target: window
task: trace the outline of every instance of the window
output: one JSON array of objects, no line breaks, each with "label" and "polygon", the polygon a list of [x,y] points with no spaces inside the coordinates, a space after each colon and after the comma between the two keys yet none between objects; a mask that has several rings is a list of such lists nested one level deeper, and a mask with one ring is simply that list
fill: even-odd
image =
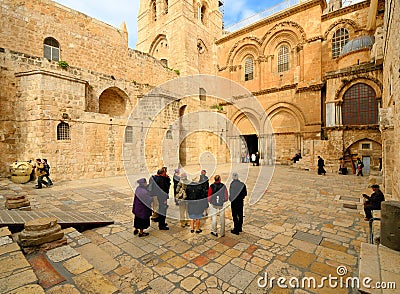
[{"label": "window", "polygon": [[361,149],[368,150],[372,149],[371,148],[371,144],[369,143],[362,143],[361,145]]},{"label": "window", "polygon": [[204,4],[202,7],[201,5],[200,12],[200,18],[202,23],[205,24],[205,20],[206,8]]},{"label": "window", "polygon": [[166,139],[172,139],[172,131],[171,130],[167,130],[166,135]]},{"label": "window", "polygon": [[199,95],[200,101],[206,101],[206,90],[203,88],[199,88]]},{"label": "window", "polygon": [[168,67],[168,60],[166,59],[161,59],[160,62],[161,62],[163,66]]},{"label": "window", "polygon": [[125,143],[133,143],[133,127],[131,126],[127,126],[125,129]]},{"label": "window", "polygon": [[49,37],[44,40],[44,57],[48,59],[49,60],[55,61],[59,61],[60,59],[60,51],[59,46],[60,48],[58,41],[51,37]]},{"label": "window", "polygon": [[69,124],[64,122],[62,122],[57,125],[57,140],[70,140],[70,133]]},{"label": "window", "polygon": [[154,21],[158,20],[157,19],[157,13],[156,2],[157,1],[153,0],[150,5],[151,12],[151,16]]},{"label": "window", "polygon": [[248,81],[253,79],[253,58],[251,57],[247,57],[245,61],[245,81]]},{"label": "window", "polygon": [[165,14],[168,14],[168,0],[164,0],[164,8]]},{"label": "window", "polygon": [[369,86],[363,83],[359,83],[350,87],[346,92],[343,97],[342,114],[343,125],[361,125],[378,124],[378,104],[375,96],[375,91]]},{"label": "window", "polygon": [[282,72],[290,70],[289,69],[289,50],[288,46],[284,46],[281,46],[278,51],[278,72]]},{"label": "window", "polygon": [[348,42],[349,38],[349,33],[347,29],[343,28],[341,28],[334,33],[332,40],[332,58],[335,58],[339,56],[344,45]]}]

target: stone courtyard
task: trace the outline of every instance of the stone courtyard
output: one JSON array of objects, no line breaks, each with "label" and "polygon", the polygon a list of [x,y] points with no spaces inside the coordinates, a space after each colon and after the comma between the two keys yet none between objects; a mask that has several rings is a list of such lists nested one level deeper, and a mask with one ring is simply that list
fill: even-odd
[{"label": "stone courtyard", "polygon": [[[80,293],[353,293],[353,289],[325,287],[321,288],[285,289],[276,285],[271,289],[267,286],[261,288],[264,276],[294,278],[313,277],[319,282],[322,277],[337,276],[337,267],[345,270],[347,276],[358,276],[360,245],[368,240],[368,223],[363,220],[364,215],[358,200],[368,185],[368,177],[344,176],[329,172],[326,176],[319,176],[314,172],[301,170],[286,166],[277,166],[270,184],[262,198],[252,206],[246,204],[243,233],[238,236],[230,233],[232,224],[229,207],[227,211],[226,236],[216,238],[210,234],[211,219],[202,222],[203,233],[193,235],[188,228],[181,228],[177,220],[167,219],[170,231],[159,231],[156,223],[152,223],[148,237],[139,238],[133,234],[131,209],[133,193],[125,177],[117,177],[58,182],[51,188],[35,190],[32,183],[17,185],[6,179],[1,180],[1,191],[23,190],[28,192],[33,211],[66,211],[71,210],[100,213],[114,220],[114,224],[79,232],[72,228],[64,229],[67,245],[48,251],[45,256],[59,274],[61,282],[36,279],[34,275],[26,275],[16,281],[11,278],[17,274],[27,267],[27,263],[19,262],[12,270],[8,268],[18,252],[16,244],[12,242],[13,250],[2,249],[0,259],[1,268],[0,287],[2,293]],[[260,167],[250,167],[247,183],[248,190],[252,191]],[[221,166],[217,168],[223,180],[228,178],[229,166]],[[357,209],[344,208],[342,204],[349,204],[348,199]],[[243,163],[243,173],[248,167]],[[170,207],[175,204],[170,198]]]}]

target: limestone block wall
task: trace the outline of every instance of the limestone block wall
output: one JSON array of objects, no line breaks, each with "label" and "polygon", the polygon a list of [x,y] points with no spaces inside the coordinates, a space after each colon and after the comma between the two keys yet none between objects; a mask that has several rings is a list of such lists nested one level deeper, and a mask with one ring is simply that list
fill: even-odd
[{"label": "limestone block wall", "polygon": [[400,123],[399,106],[400,100],[399,94],[400,92],[400,45],[399,38],[400,16],[400,5],[395,5],[390,1],[385,1],[386,7],[384,19],[384,62],[383,73],[384,77],[383,84],[383,107],[392,113],[393,120],[381,126],[383,136],[384,154],[384,163],[383,170],[385,181],[385,192],[390,193],[393,200],[400,200]]}]

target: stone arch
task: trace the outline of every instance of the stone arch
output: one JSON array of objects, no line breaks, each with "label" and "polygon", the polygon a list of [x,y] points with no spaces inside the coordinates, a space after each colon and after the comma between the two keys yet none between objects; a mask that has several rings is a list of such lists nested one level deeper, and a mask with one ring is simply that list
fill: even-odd
[{"label": "stone arch", "polygon": [[339,102],[339,103],[343,102],[343,97],[347,90],[354,85],[359,83],[363,83],[369,86],[375,91],[376,95],[376,99],[380,99],[382,97],[382,93],[383,87],[382,82],[377,79],[372,77],[367,76],[365,77],[356,77],[350,80],[342,79],[342,82],[335,94],[335,100]]},{"label": "stone arch", "polygon": [[149,52],[150,55],[158,59],[167,59],[168,61],[168,57],[169,47],[167,38],[165,34],[160,34],[156,36],[156,37],[153,41],[150,47]]},{"label": "stone arch", "polygon": [[256,113],[250,109],[245,109],[241,108],[243,109],[237,111],[231,118],[232,124],[230,127],[236,126],[241,134],[255,134],[259,135],[261,130],[260,129],[260,122]]},{"label": "stone arch", "polygon": [[244,48],[253,48],[253,49],[255,53],[256,50],[257,54],[255,59],[259,56],[261,43],[259,39],[255,37],[245,37],[234,44],[228,54],[227,58],[226,65],[234,65],[236,61],[238,58],[238,54],[240,54],[240,52],[243,52]]},{"label": "stone arch", "polygon": [[[275,132],[273,128],[274,127],[273,122],[273,118],[277,119],[279,114],[280,119],[288,118],[287,122],[292,122],[294,125],[291,126],[291,132],[301,132],[306,124],[306,120],[304,115],[301,110],[294,105],[289,103],[278,103],[272,106],[266,110],[265,115],[262,120],[264,129],[264,132],[270,133]],[[272,130],[270,129],[272,126]]]},{"label": "stone arch", "polygon": [[350,35],[350,38],[354,37],[355,33],[361,30],[360,26],[354,21],[349,19],[340,19],[342,20],[338,20],[331,24],[325,32],[323,36],[323,41],[331,40],[334,33],[335,32],[340,28],[345,28],[349,31]]},{"label": "stone arch", "polygon": [[291,21],[286,21],[277,24],[273,27],[262,37],[261,42],[262,46],[261,51],[267,53],[272,49],[270,48],[275,48],[277,44],[281,41],[286,39],[291,45],[293,47],[297,46],[300,42],[302,44],[306,43],[306,34],[304,30],[300,25],[295,22]]},{"label": "stone arch", "polygon": [[122,116],[126,114],[127,110],[127,104],[131,105],[130,104],[129,98],[127,94],[122,90],[117,87],[111,87],[106,89],[100,94],[99,99],[99,113],[106,114],[113,116]]}]

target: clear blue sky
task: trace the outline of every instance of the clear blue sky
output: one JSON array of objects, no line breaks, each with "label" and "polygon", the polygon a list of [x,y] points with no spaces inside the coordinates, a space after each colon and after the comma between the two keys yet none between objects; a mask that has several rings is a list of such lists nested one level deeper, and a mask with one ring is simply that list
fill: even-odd
[{"label": "clear blue sky", "polygon": [[[123,21],[126,22],[129,35],[129,48],[135,48],[137,37],[137,17],[139,6],[139,0],[54,0],[63,5],[83,13],[91,17],[95,18],[113,26],[119,28]],[[224,0],[224,22],[226,27],[241,20],[284,1],[285,0]]]}]

